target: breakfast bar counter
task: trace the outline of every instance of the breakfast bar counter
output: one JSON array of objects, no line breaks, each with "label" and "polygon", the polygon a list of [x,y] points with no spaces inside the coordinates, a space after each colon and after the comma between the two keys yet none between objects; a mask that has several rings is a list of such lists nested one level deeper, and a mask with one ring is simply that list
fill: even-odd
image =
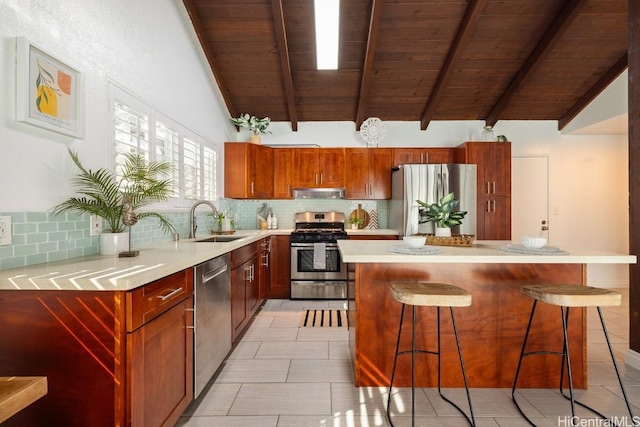
[{"label": "breakfast bar counter", "polygon": [[[564,284],[587,285],[587,264],[631,264],[636,262],[636,256],[562,247],[555,253],[543,250],[530,253],[507,252],[503,249],[521,249],[507,241],[479,241],[468,247],[434,246],[436,254],[412,254],[391,252],[395,251],[408,252],[401,241],[369,241],[345,240],[338,243],[342,258],[349,268],[349,336],[356,386],[388,386],[393,362],[401,305],[393,299],[389,291],[389,283],[394,280],[415,280],[453,284],[472,293],[472,306],[454,309],[470,387],[511,388],[532,301],[520,293],[520,287],[525,284]],[[578,388],[587,388],[586,328],[586,309],[572,309],[569,328],[574,384]],[[557,346],[558,352],[562,346],[560,308],[541,304],[527,345],[529,349]],[[522,369],[518,387],[556,388],[561,366],[559,357],[552,355],[542,355],[530,358]],[[441,316],[442,332],[442,357],[443,387],[463,387],[450,318],[444,311]],[[418,347],[434,350],[437,342],[435,335],[436,308],[420,307],[418,311],[417,330]],[[423,354],[416,357],[417,385],[423,387],[437,386],[436,356]],[[394,384],[401,386],[410,386],[410,356],[398,359],[398,370]],[[410,349],[410,316],[405,316],[406,331],[401,345]]]}]

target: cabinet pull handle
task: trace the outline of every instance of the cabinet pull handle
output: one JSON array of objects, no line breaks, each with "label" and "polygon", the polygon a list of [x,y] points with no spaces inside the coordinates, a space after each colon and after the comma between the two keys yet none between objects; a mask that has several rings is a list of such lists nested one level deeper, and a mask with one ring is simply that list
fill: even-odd
[{"label": "cabinet pull handle", "polygon": [[253,196],[254,192],[254,182],[251,182],[250,194],[251,193]]},{"label": "cabinet pull handle", "polygon": [[291,188],[290,184],[287,184],[287,195],[291,196]]},{"label": "cabinet pull handle", "polygon": [[267,267],[269,266],[269,258],[268,254],[263,254],[262,257],[263,261],[261,265]]},{"label": "cabinet pull handle", "polygon": [[159,296],[156,297],[162,301],[165,301],[175,295],[181,292],[183,289],[184,288],[180,287],[179,288],[171,290],[170,292],[165,295]]},{"label": "cabinet pull handle", "polygon": [[320,185],[323,185],[323,175],[321,172],[320,177]]},{"label": "cabinet pull handle", "polygon": [[493,194],[497,193],[496,192],[496,183],[495,181],[493,182],[492,183]]},{"label": "cabinet pull handle", "polygon": [[493,206],[492,212],[496,212],[496,202],[494,199],[492,202],[492,208]]},{"label": "cabinet pull handle", "polygon": [[486,205],[486,212],[490,212],[490,202],[491,201],[487,200]]},{"label": "cabinet pull handle", "polygon": [[487,181],[486,184],[486,194],[490,194],[491,193],[490,188],[490,182]]}]

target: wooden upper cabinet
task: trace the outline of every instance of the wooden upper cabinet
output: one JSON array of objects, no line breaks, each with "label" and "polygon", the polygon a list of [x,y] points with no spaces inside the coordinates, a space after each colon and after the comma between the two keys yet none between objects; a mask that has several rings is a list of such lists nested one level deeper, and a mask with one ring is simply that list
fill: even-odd
[{"label": "wooden upper cabinet", "polygon": [[347,148],[345,151],[345,159],[346,199],[389,199],[391,196],[391,183],[392,149],[388,148]]},{"label": "wooden upper cabinet", "polygon": [[292,199],[292,190],[294,182],[294,149],[290,148],[275,148],[273,152],[273,198],[278,199]]},{"label": "wooden upper cabinet", "polygon": [[415,148],[406,147],[402,148],[393,148],[393,166],[405,164],[449,163],[453,163],[455,159],[455,149],[453,148],[438,147],[434,148]]},{"label": "wooden upper cabinet", "polygon": [[294,187],[299,188],[324,188],[345,187],[345,148],[299,148],[294,150]]},{"label": "wooden upper cabinet", "polygon": [[511,144],[507,142],[467,142],[456,149],[457,162],[477,165],[477,240],[511,240]]},{"label": "wooden upper cabinet", "polygon": [[463,149],[464,163],[474,164],[478,165],[477,176],[478,196],[488,195],[491,196],[511,196],[511,144],[507,142],[468,142],[463,145]]},{"label": "wooden upper cabinet", "polygon": [[244,199],[267,199],[273,197],[273,151],[271,147],[248,143],[226,142],[225,147],[225,164],[224,169],[225,185],[225,197]]}]

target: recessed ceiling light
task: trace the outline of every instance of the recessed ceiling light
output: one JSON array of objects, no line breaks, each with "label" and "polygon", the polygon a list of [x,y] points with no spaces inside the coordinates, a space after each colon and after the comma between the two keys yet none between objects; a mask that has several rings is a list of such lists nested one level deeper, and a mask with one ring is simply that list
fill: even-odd
[{"label": "recessed ceiling light", "polygon": [[339,16],[340,0],[315,0],[315,22],[316,36],[317,70],[338,70],[338,52],[339,30]]}]

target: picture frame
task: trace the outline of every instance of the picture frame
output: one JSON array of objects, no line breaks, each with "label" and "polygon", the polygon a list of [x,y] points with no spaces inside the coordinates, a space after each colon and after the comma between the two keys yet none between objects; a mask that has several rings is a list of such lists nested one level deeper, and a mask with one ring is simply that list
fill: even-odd
[{"label": "picture frame", "polygon": [[23,122],[59,133],[77,138],[84,138],[84,132],[83,82],[81,73],[74,67],[57,59],[23,37],[17,37],[16,45],[16,120]]}]

